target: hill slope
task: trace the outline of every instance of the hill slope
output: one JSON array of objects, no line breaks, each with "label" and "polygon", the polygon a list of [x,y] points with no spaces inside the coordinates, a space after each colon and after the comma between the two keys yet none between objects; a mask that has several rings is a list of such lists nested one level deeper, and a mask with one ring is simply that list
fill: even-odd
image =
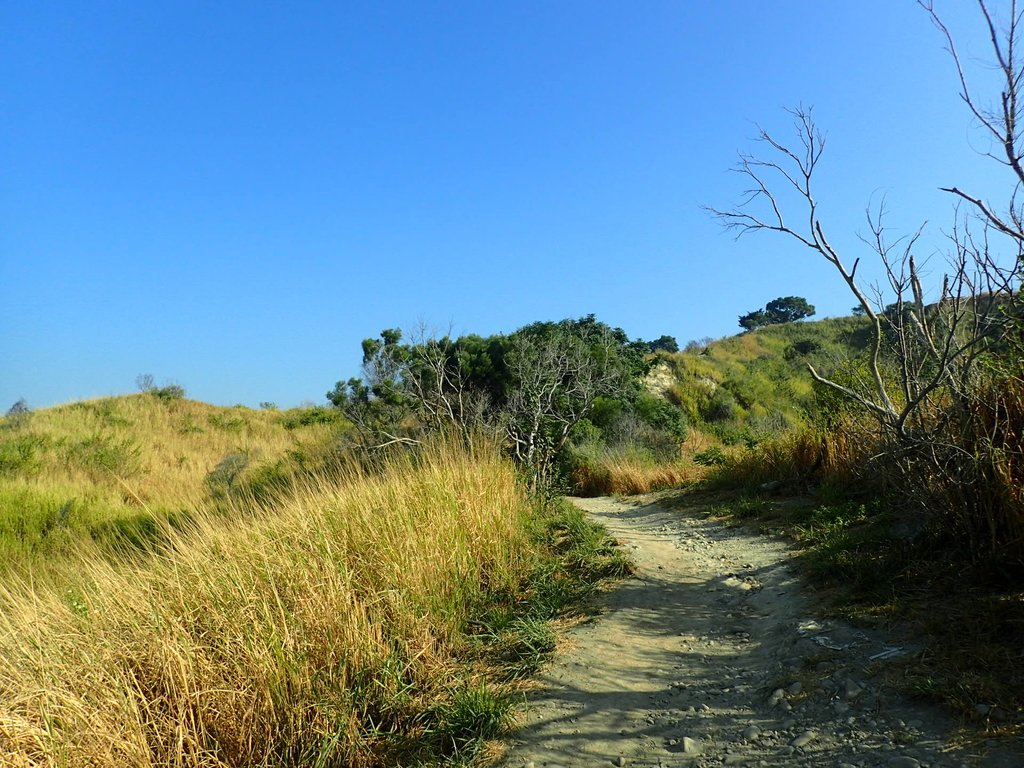
[{"label": "hill slope", "polygon": [[813,364],[819,371],[830,372],[864,353],[869,339],[869,325],[863,318],[844,317],[771,326],[706,343],[702,349],[696,344],[688,345],[687,351],[661,355],[661,374],[654,377],[664,395],[682,409],[693,426],[728,443],[752,439],[806,423],[814,405],[814,387],[806,365]]},{"label": "hill slope", "polygon": [[320,454],[341,426],[335,413],[325,408],[288,411],[255,411],[242,407],[224,408],[193,401],[141,394],[73,403],[0,419],[0,561],[11,565],[63,553],[91,541],[108,542],[147,535],[158,519],[189,513],[199,506],[219,503],[238,488],[256,492],[276,483],[292,468]]}]

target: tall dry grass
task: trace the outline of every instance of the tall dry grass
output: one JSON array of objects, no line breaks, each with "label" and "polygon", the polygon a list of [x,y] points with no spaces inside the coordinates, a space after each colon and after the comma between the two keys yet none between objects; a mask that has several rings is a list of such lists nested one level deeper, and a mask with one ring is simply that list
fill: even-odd
[{"label": "tall dry grass", "polygon": [[660,459],[639,451],[607,449],[593,455],[578,457],[572,470],[570,481],[573,492],[584,497],[608,495],[634,495],[678,486],[698,480],[704,475],[705,470],[680,456],[672,460]]},{"label": "tall dry grass", "polygon": [[491,593],[513,592],[531,570],[536,555],[529,529],[530,507],[510,466],[493,446],[477,448],[473,454],[442,445],[417,458],[393,458],[378,476],[352,468],[342,482],[312,482],[283,506],[232,522],[200,514],[186,532],[168,531],[167,551],[142,565],[90,559],[56,580],[64,589],[8,583],[0,596],[0,764],[14,766],[167,767],[392,765],[405,759],[418,739],[430,736],[430,702],[445,699],[453,685],[460,630]]}]

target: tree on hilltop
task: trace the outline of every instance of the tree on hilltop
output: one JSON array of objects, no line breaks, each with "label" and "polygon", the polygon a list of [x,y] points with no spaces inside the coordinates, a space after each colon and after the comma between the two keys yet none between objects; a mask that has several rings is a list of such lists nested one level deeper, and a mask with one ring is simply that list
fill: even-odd
[{"label": "tree on hilltop", "polygon": [[756,310],[739,317],[739,325],[746,330],[752,330],[768,325],[789,323],[815,315],[815,307],[808,303],[806,299],[796,296],[776,298],[768,303],[765,308]]}]

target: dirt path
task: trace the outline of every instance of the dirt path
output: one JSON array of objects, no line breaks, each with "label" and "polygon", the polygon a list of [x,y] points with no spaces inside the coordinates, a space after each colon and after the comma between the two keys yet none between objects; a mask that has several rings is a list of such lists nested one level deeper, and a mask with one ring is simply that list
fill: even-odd
[{"label": "dirt path", "polygon": [[611,499],[576,500],[632,552],[638,567],[636,576],[605,596],[602,616],[575,629],[566,648],[541,672],[541,688],[530,695],[528,709],[503,761],[506,768],[549,768],[579,766],[801,766],[892,768],[983,766],[1007,768],[1024,766],[1024,757],[1007,755],[1005,745],[985,744],[954,748],[946,743],[952,725],[937,711],[904,700],[882,687],[873,675],[887,660],[914,649],[887,645],[884,637],[814,618],[790,567],[791,552],[783,543],[711,522],[687,511],[668,511],[650,497],[624,502]]}]

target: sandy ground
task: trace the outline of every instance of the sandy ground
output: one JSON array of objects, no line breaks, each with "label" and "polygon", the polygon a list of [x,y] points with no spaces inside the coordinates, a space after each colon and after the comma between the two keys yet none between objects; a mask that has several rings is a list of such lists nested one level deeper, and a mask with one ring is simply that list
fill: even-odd
[{"label": "sandy ground", "polygon": [[810,766],[884,768],[984,766],[1007,768],[1024,766],[1024,748],[997,742],[950,743],[953,726],[939,710],[903,699],[881,682],[876,673],[890,660],[917,649],[888,642],[886,637],[815,617],[801,585],[789,565],[793,553],[784,543],[701,518],[697,512],[661,507],[653,496],[629,500],[581,499],[574,501],[610,530],[637,562],[637,574],[603,597],[599,617],[574,629],[564,647],[542,671],[502,763],[508,768],[549,768],[579,766]]}]

